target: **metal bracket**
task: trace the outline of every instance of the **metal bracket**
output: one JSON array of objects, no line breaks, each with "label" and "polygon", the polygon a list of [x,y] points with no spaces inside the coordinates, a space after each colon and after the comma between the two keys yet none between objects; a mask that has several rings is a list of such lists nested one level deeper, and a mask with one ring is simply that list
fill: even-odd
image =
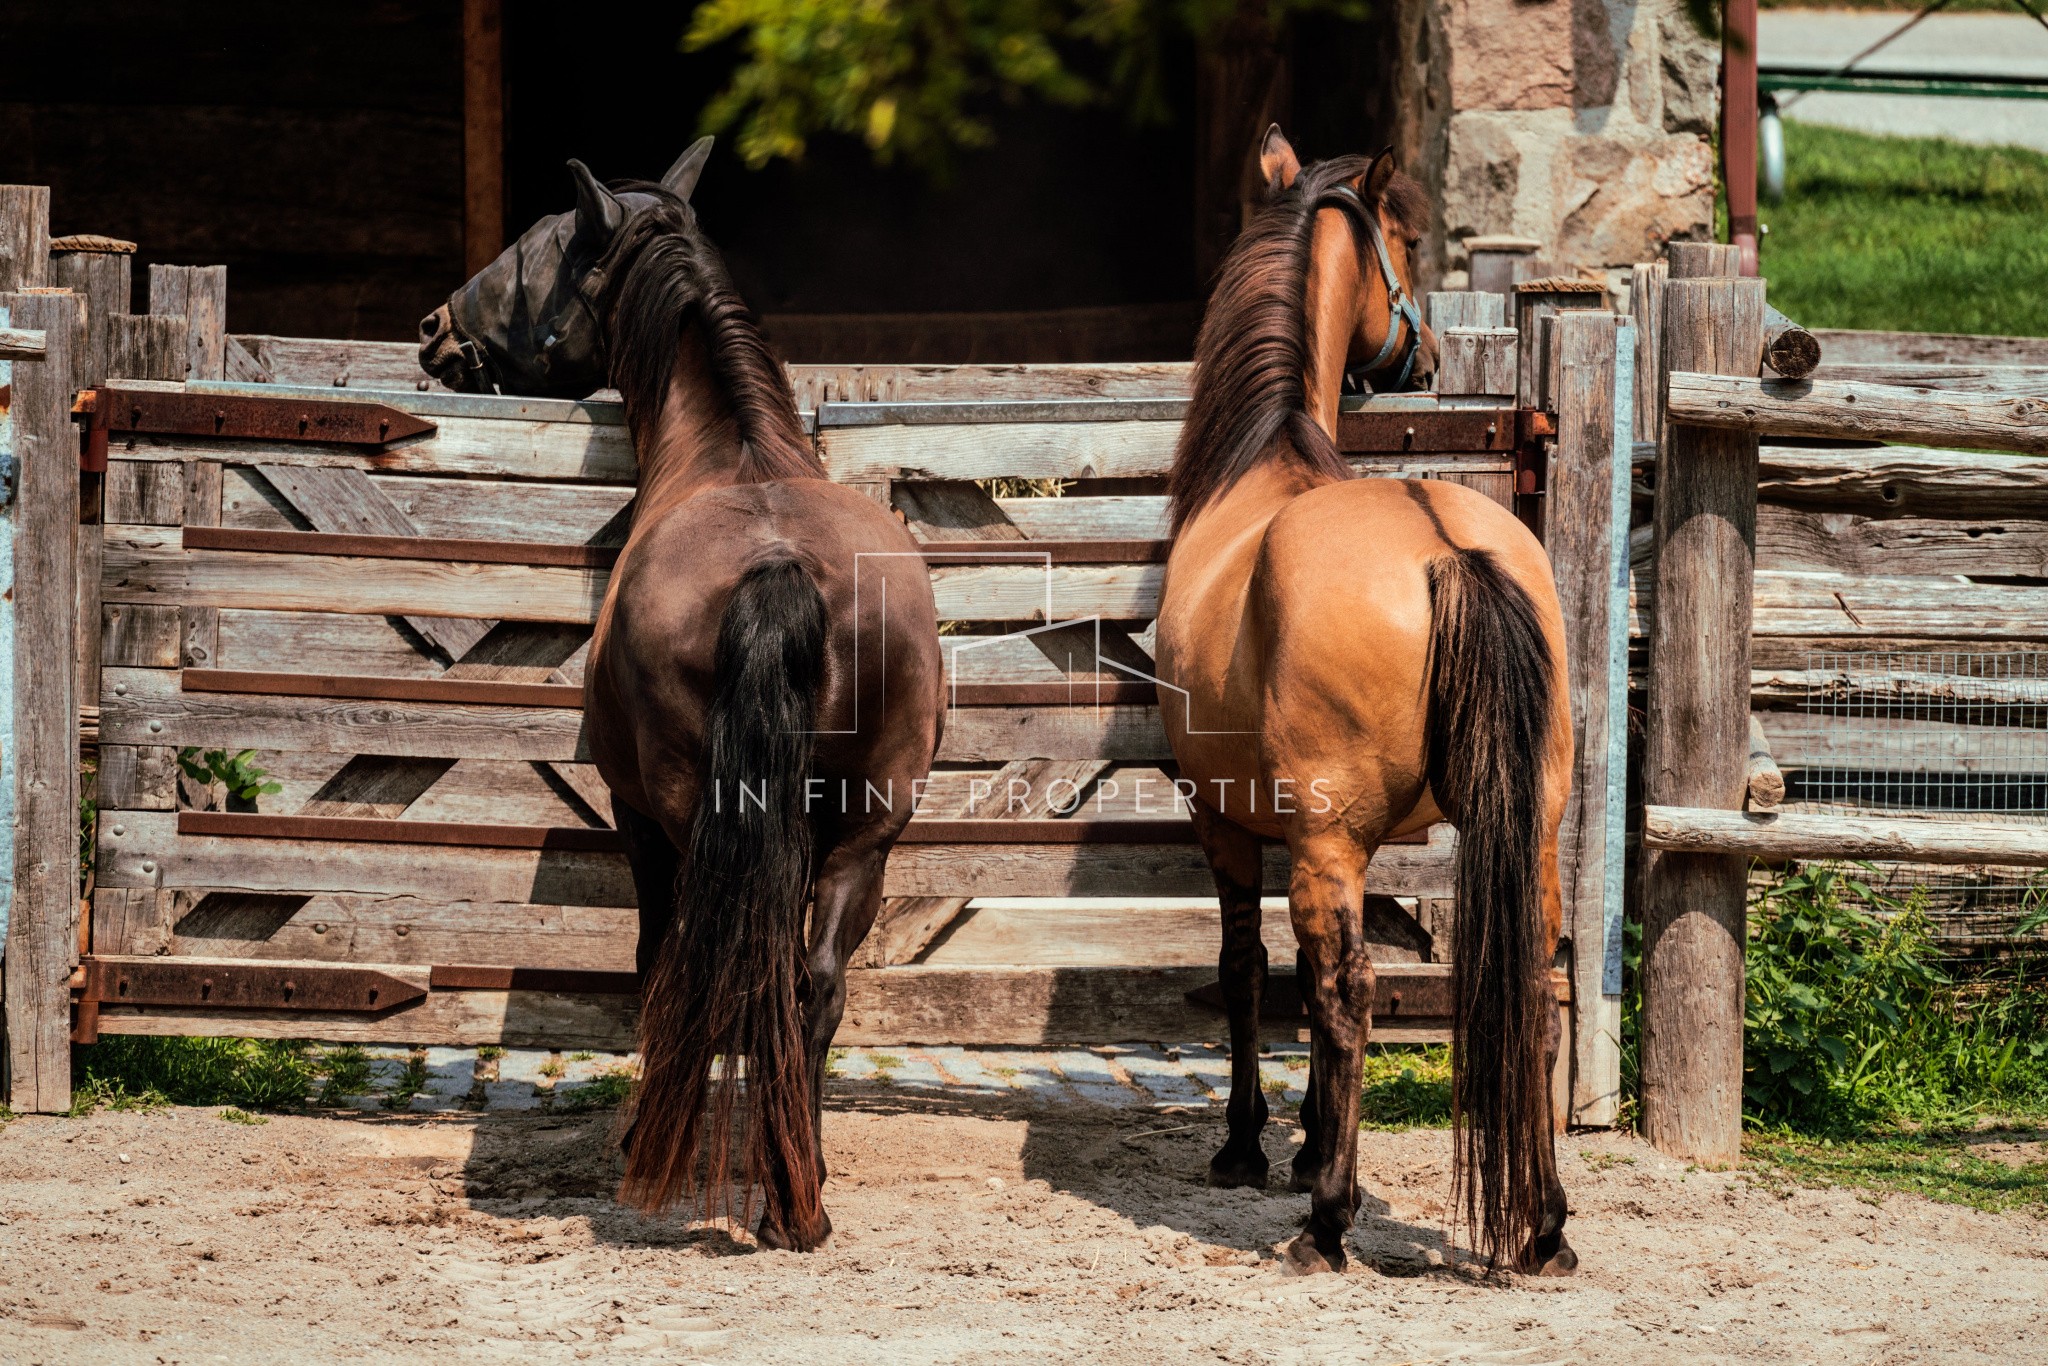
[{"label": "metal bracket", "polygon": [[74,419],[84,423],[85,438],[81,445],[81,470],[105,471],[109,438],[112,433],[164,435],[278,442],[303,442],[384,448],[396,442],[435,434],[436,423],[377,401],[215,394],[106,385],[80,392],[73,406]]},{"label": "metal bracket", "polygon": [[426,998],[428,988],[371,968],[321,965],[197,962],[174,959],[115,960],[87,958],[81,1004],[240,1010],[322,1011],[379,1014]]}]

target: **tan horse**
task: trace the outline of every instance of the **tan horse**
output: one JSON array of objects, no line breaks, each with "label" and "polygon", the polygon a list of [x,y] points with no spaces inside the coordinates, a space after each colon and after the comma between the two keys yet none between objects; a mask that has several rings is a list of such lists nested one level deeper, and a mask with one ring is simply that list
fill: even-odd
[{"label": "tan horse", "polygon": [[1312,1213],[1287,1253],[1297,1270],[1341,1270],[1358,1200],[1356,1160],[1363,1050],[1369,1037],[1376,974],[1361,939],[1369,861],[1381,843],[1448,817],[1458,828],[1454,960],[1456,1168],[1466,1231],[1491,1262],[1562,1273],[1576,1264],[1563,1236],[1566,1202],[1555,1171],[1548,1083],[1559,1034],[1547,976],[1561,928],[1556,836],[1568,788],[1572,747],[1561,618],[1547,557],[1528,529],[1492,500],[1454,483],[1352,478],[1333,441],[1345,371],[1420,352],[1419,372],[1433,368],[1434,342],[1406,306],[1409,251],[1423,224],[1421,193],[1385,153],[1302,166],[1276,126],[1260,149],[1269,200],[1225,260],[1198,339],[1194,393],[1169,484],[1175,533],[1156,636],[1161,677],[1180,690],[1162,710],[1182,776],[1196,784],[1195,823],[1219,887],[1223,924],[1220,969],[1233,1043],[1227,1142],[1210,1165],[1212,1184],[1263,1186],[1269,1167],[1259,1139],[1268,1114],[1256,1067],[1266,954],[1260,939],[1260,841],[1285,840],[1293,859],[1289,903],[1313,1045],[1294,1187],[1312,1192]]}]

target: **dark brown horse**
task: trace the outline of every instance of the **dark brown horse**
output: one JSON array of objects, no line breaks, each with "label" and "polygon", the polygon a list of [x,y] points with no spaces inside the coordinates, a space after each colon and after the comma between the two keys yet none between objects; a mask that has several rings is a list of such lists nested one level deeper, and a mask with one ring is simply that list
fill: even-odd
[{"label": "dark brown horse", "polygon": [[1381,843],[1448,817],[1459,829],[1453,962],[1455,1154],[1467,1229],[1490,1260],[1561,1272],[1576,1263],[1562,1235],[1567,1205],[1555,1171],[1548,1082],[1559,1039],[1547,975],[1561,927],[1556,841],[1572,755],[1560,611],[1543,548],[1510,512],[1452,482],[1353,478],[1333,439],[1346,371],[1429,371],[1435,347],[1408,303],[1409,249],[1425,221],[1420,190],[1397,173],[1391,155],[1340,158],[1303,168],[1276,126],[1260,149],[1269,199],[1224,263],[1198,338],[1194,392],[1169,483],[1175,532],[1156,631],[1160,675],[1188,697],[1163,711],[1182,776],[1197,784],[1196,825],[1219,887],[1223,916],[1221,971],[1234,1053],[1228,1140],[1210,1167],[1213,1184],[1262,1186],[1268,1175],[1256,1050],[1267,956],[1260,939],[1260,840],[1285,840],[1293,859],[1289,904],[1313,1045],[1294,1186],[1312,1193],[1311,1215],[1287,1254],[1299,1270],[1341,1269],[1359,1197],[1355,1175],[1363,1051],[1369,1035],[1376,974],[1362,941],[1368,862]]},{"label": "dark brown horse", "polygon": [[827,481],[795,410],[789,384],[687,203],[710,140],[693,147],[662,181],[607,189],[575,162],[576,211],[539,223],[423,324],[422,365],[453,387],[585,396],[608,378],[622,394],[640,468],[633,522],[596,624],[585,688],[586,736],[629,850],[641,910],[642,1068],[620,1197],[653,1210],[692,1194],[731,1215],[729,1140],[738,1111],[749,1211],[756,1187],[765,1194],[760,1239],[778,1248],[816,1249],[831,1232],[821,1199],[820,1102],[827,1052],[845,1006],[845,965],[878,914],[886,856],[911,815],[912,784],[927,775],[940,733],[942,684],[932,587],[917,548],[899,520],[869,498]]}]

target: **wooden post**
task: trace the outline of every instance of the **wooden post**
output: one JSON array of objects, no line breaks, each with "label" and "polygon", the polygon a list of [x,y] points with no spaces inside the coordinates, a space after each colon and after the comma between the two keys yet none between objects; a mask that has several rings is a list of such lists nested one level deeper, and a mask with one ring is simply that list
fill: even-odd
[{"label": "wooden post", "polygon": [[1523,406],[1541,406],[1550,359],[1542,345],[1541,322],[1564,309],[1598,309],[1604,307],[1605,287],[1596,282],[1561,277],[1524,281],[1514,286],[1514,326],[1520,335],[1518,402]]},{"label": "wooden post", "polygon": [[96,385],[108,377],[107,367],[113,355],[116,320],[129,315],[131,299],[131,268],[135,244],[109,238],[80,236],[56,239],[51,246],[50,280],[53,285],[69,288],[84,301],[87,342],[85,351],[78,359],[74,379],[80,389]]},{"label": "wooden post", "polygon": [[1584,1125],[1612,1125],[1619,1117],[1622,913],[1627,761],[1628,536],[1635,347],[1630,320],[1594,310],[1557,314],[1552,330],[1560,361],[1556,460],[1546,543],[1564,612],[1575,754],[1572,788],[1560,836],[1565,932],[1571,939],[1573,989],[1571,1122]]},{"label": "wooden post", "polygon": [[472,276],[489,264],[505,246],[504,116],[504,45],[502,0],[462,0],[463,72],[464,259],[467,272]]},{"label": "wooden post", "polygon": [[1432,331],[1440,334],[1451,328],[1500,328],[1506,326],[1505,299],[1499,294],[1465,291],[1440,291],[1428,293],[1425,302],[1425,324]]},{"label": "wooden post", "polygon": [[[1672,424],[1657,459],[1655,594],[1651,629],[1645,799],[1651,805],[1740,810],[1746,791],[1758,447],[1754,434]],[[1745,863],[1728,855],[1645,852],[1642,1064],[1644,1129],[1651,1142],[1666,1153],[1715,1164],[1738,1160],[1741,1134],[1744,981]],[[1753,376],[1762,343],[1764,290],[1761,280],[1681,277],[1666,284],[1664,362],[1668,370]]]},{"label": "wooden post", "polygon": [[44,186],[0,185],[0,293],[44,286],[48,281],[49,259],[49,188]]},{"label": "wooden post", "polygon": [[78,753],[74,663],[78,449],[70,414],[72,365],[83,341],[81,301],[69,292],[0,294],[13,325],[45,332],[44,358],[13,365],[12,402],[0,442],[9,445],[17,463],[15,500],[6,508],[6,568],[13,631],[0,637],[10,652],[4,767],[13,838],[4,961],[6,1104],[19,1111],[57,1112],[70,1107],[69,977],[77,961],[78,865]]},{"label": "wooden post", "polygon": [[1475,293],[1496,295],[1507,301],[1515,284],[1531,275],[1541,243],[1535,239],[1498,235],[1468,237],[1463,243],[1469,255],[1469,290]]},{"label": "wooden post", "polygon": [[1661,443],[1664,429],[1662,349],[1663,294],[1669,268],[1664,261],[1633,266],[1630,308],[1635,337],[1635,403],[1633,427],[1637,442]]},{"label": "wooden post", "polygon": [[152,265],[150,269],[150,314],[179,317],[186,319],[189,368],[185,378],[192,380],[219,380],[225,378],[227,281],[226,266],[195,267]]},{"label": "wooden post", "polygon": [[1735,277],[1740,275],[1740,249],[1730,244],[1699,242],[1670,242],[1666,247],[1670,279]]},{"label": "wooden post", "polygon": [[[56,285],[67,287],[83,301],[84,345],[73,364],[72,386],[85,389],[108,379],[118,344],[117,332],[130,313],[132,243],[100,236],[78,236],[53,240],[50,276]],[[99,692],[104,475],[81,472],[79,494],[76,612],[76,689],[82,717],[96,717]]]}]

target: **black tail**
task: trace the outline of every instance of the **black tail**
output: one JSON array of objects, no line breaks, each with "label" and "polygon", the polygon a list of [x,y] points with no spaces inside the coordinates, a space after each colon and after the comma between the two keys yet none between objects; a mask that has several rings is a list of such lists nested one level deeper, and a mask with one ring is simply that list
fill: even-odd
[{"label": "black tail", "polygon": [[1459,834],[1455,884],[1453,1112],[1456,1129],[1454,1203],[1461,1203],[1469,1237],[1491,1264],[1518,1256],[1537,1230],[1543,1210],[1542,1144],[1551,1143],[1550,1086],[1544,1063],[1547,964],[1542,959],[1540,857],[1544,765],[1559,676],[1531,598],[1485,550],[1455,550],[1429,565],[1433,639],[1428,680],[1428,782]]},{"label": "black tail", "polygon": [[715,693],[707,716],[701,786],[676,893],[675,919],[643,991],[640,1037],[643,1070],[621,1198],[654,1211],[696,1191],[703,1211],[732,1213],[731,1152],[734,1112],[739,1108],[748,1187],[740,1218],[751,1218],[753,1190],[768,1185],[770,1202],[787,1202],[783,1226],[800,1242],[823,1237],[803,1015],[808,982],[802,958],[802,935],[812,880],[813,838],[805,801],[824,658],[825,606],[815,583],[799,563],[782,559],[755,566],[741,578],[723,614],[715,654]]}]

